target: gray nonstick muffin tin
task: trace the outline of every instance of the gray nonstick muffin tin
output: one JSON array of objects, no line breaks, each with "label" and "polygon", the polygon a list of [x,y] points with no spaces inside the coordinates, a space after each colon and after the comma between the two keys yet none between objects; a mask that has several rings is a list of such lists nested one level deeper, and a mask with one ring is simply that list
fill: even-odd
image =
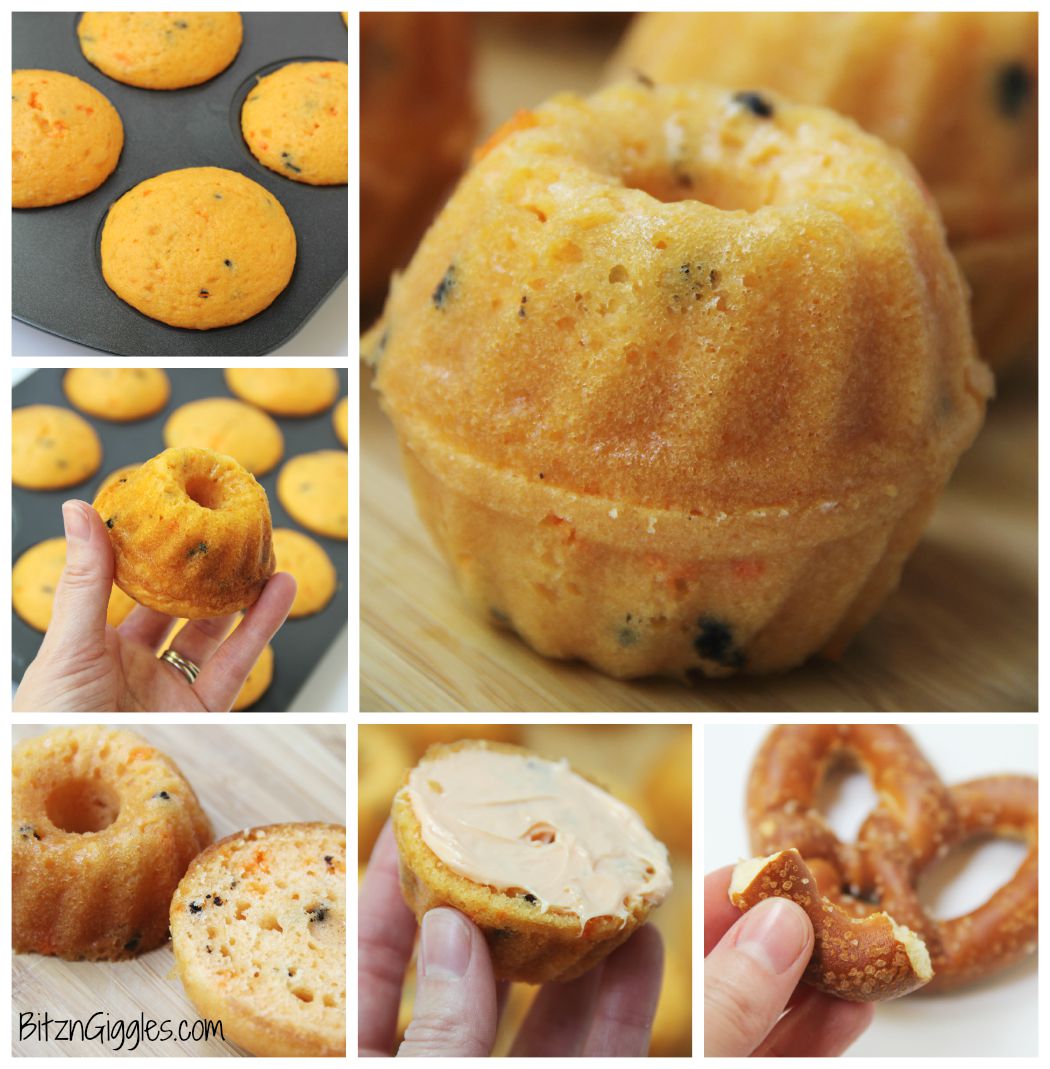
[{"label": "gray nonstick muffin tin", "polygon": [[[162,427],[176,407],[199,398],[233,396],[225,383],[221,369],[166,369],[172,388],[170,400],[163,411],[147,419],[128,423],[114,423],[97,419],[73,407],[62,389],[63,369],[40,369],[13,388],[12,407],[41,403],[62,406],[77,412],[93,426],[102,442],[103,458],[99,471],[79,485],[55,491],[32,491],[12,486],[12,564],[30,547],[45,539],[63,536],[61,502],[75,498],[92,501],[102,480],[116,468],[145,461],[164,450]],[[274,527],[290,527],[309,535],[325,549],[337,572],[337,588],[331,601],[320,613],[287,621],[273,638],[274,672],[272,684],[251,709],[255,711],[285,711],[348,619],[348,543],[326,538],[302,527],[288,516],[276,494],[276,479],[285,461],[297,454],[318,450],[343,448],[333,429],[331,408],[318,415],[300,419],[275,417],[284,437],[285,452],[276,469],[257,479],[266,491]],[[29,663],[35,657],[43,637],[12,611],[12,669],[14,681],[20,681]],[[348,395],[348,372],[339,368],[340,397]]]},{"label": "gray nonstick muffin tin", "polygon": [[[239,117],[242,102],[258,78],[294,60],[348,60],[347,31],[338,12],[296,14],[243,13],[244,41],[232,65],[205,84],[180,90],[158,91],[135,88],[109,78],[84,59],[76,34],[79,13],[13,13],[13,68],[60,70],[93,85],[111,101],[124,123],[125,144],[116,170],[97,191],[60,206],[12,211],[12,309],[14,317],[56,335],[107,353],[142,356],[264,356],[290,339],[348,273],[348,187],[315,187],[283,178],[254,159],[242,138]],[[204,331],[175,328],[146,317],[114,295],[102,278],[98,245],[109,206],[137,183],[166,171],[197,166],[222,167],[242,173],[270,191],[285,208],[297,235],[297,259],[290,283],[269,308],[241,324]]]}]

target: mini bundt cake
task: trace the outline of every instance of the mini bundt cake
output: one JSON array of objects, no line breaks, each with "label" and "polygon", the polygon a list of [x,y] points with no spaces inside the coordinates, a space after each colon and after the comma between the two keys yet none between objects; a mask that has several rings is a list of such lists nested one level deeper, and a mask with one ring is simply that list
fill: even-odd
[{"label": "mini bundt cake", "polygon": [[273,546],[278,568],[292,576],[296,582],[296,596],[289,613],[289,618],[300,618],[322,611],[330,601],[336,590],[339,581],[335,568],[328,554],[316,540],[292,528],[275,528],[272,533]]},{"label": "mini bundt cake", "polygon": [[193,861],[170,901],[170,925],[177,970],[189,998],[205,1020],[221,1020],[225,1037],[258,1056],[280,1057],[345,1056],[346,1037],[346,832],[343,826],[321,823],[292,823],[242,830],[215,843]]},{"label": "mini bundt cake", "polygon": [[14,485],[31,490],[54,490],[73,486],[86,480],[96,473],[102,463],[102,445],[97,433],[90,423],[68,408],[45,404],[34,404],[16,408],[11,413],[12,456],[11,463],[11,480]]},{"label": "mini bundt cake", "polygon": [[488,943],[495,978],[532,983],[572,980],[590,969],[630,937],[672,890],[667,849],[648,831],[637,813],[570,768],[568,760],[548,760],[517,746],[474,740],[431,746],[394,798],[392,817],[403,897],[419,921],[431,909],[446,905],[458,909],[480,927]]},{"label": "mini bundt cake", "polygon": [[361,296],[367,302],[380,302],[386,292],[391,272],[403,266],[464,166],[473,142],[476,123],[471,89],[472,57],[469,14],[458,12],[390,12],[368,11],[360,13],[360,262]]},{"label": "mini bundt cake", "polygon": [[168,911],[173,893],[192,859],[212,840],[211,827],[193,791],[173,762],[134,732],[94,726],[54,728],[43,735],[23,740],[14,748],[12,762],[12,936],[14,949],[76,960],[113,960],[127,958],[160,946],[168,938]]},{"label": "mini bundt cake", "polygon": [[71,404],[87,414],[103,420],[125,423],[141,420],[154,415],[165,407],[170,397],[171,383],[166,371],[160,368],[102,368],[80,367],[68,369],[63,378],[63,389]]},{"label": "mini bundt cake", "polygon": [[800,103],[829,107],[857,120],[866,129],[906,152],[939,203],[951,246],[973,290],[973,323],[982,357],[996,369],[1035,345],[1037,316],[1037,12],[649,13],[637,17],[612,67],[617,77],[636,71],[661,83],[701,79],[737,89],[773,89]]},{"label": "mini bundt cake", "polygon": [[245,609],[255,601],[275,569],[269,508],[266,494],[255,478],[230,457],[197,448],[171,448],[148,461],[126,477],[104,488],[93,503],[108,528],[115,556],[115,582],[137,602],[172,616],[195,618],[218,616]]},{"label": "mini bundt cake", "polygon": [[670,87],[636,84],[609,88],[588,99],[565,95],[514,119],[492,139],[431,228],[364,344],[385,409],[396,427],[418,508],[468,596],[492,621],[514,629],[542,654],[580,658],[618,677],[782,671],[822,649],[839,650],[894,586],[954,465],[981,425],[992,376],[975,354],[962,279],[945,243],[942,225],[904,156],[830,111],[790,105],[776,96],[697,85]]}]

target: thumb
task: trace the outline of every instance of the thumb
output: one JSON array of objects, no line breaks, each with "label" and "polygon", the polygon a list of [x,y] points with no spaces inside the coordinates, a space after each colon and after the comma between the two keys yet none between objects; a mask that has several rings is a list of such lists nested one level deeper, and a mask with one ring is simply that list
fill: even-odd
[{"label": "thumb", "polygon": [[66,501],[62,507],[67,546],[66,564],[56,591],[51,621],[45,641],[59,656],[73,655],[90,658],[104,651],[107,608],[113,581],[113,556],[109,537],[99,514],[84,501]]},{"label": "thumb", "polygon": [[812,926],[804,911],[795,903],[783,898],[769,898],[759,903],[740,918],[705,959],[705,1057],[749,1056],[772,1029],[783,1011],[811,956],[814,942]]},{"label": "thumb", "polygon": [[496,991],[488,948],[479,929],[458,911],[444,907],[428,911],[423,917],[417,961],[417,988],[413,1016],[399,1050],[399,1056],[425,1056],[480,1057],[490,1055],[495,1038],[497,1017]]}]

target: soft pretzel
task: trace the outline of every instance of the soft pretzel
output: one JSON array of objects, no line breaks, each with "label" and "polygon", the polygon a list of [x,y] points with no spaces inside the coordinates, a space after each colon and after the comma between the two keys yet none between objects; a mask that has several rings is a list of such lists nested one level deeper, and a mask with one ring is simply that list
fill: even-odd
[{"label": "soft pretzel", "polygon": [[786,897],[797,903],[807,913],[815,931],[815,947],[803,978],[812,986],[849,1001],[880,1001],[901,996],[927,983],[934,976],[925,942],[905,926],[898,925],[886,912],[874,912],[863,918],[854,917],[821,895],[815,880],[795,848],[739,863],[734,870],[729,892],[731,902],[744,912],[768,897]]},{"label": "soft pretzel", "polygon": [[[1037,780],[1022,776],[994,776],[947,788],[904,730],[894,725],[798,725],[777,727],[767,737],[755,761],[748,786],[747,811],[753,852],[770,856],[795,847],[832,916],[864,918],[878,912],[921,938],[930,954],[934,975],[924,990],[945,990],[999,971],[1035,950],[1037,934],[1038,858]],[[985,834],[1021,838],[1028,846],[1028,854],[1018,870],[987,902],[969,914],[943,922],[930,918],[919,900],[915,885],[923,868],[968,838]],[[857,843],[842,843],[816,810],[816,794],[832,762],[843,758],[859,760],[871,779],[880,801],[859,830]],[[868,994],[865,998],[889,998],[905,993],[890,984],[886,994]]]}]

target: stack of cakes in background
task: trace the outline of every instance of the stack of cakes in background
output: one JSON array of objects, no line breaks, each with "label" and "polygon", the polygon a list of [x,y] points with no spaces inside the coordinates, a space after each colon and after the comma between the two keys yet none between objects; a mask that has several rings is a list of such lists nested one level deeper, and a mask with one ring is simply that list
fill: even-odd
[{"label": "stack of cakes in background", "polygon": [[[664,937],[665,973],[650,1045],[651,1056],[685,1056],[691,1054],[691,834],[691,728],[660,725],[470,725],[363,725],[359,728],[358,787],[359,871],[362,875],[375,841],[390,812],[393,797],[429,745],[469,738],[518,744],[546,756],[567,758],[571,766],[635,809],[653,834],[669,847],[674,891],[649,917]],[[507,1055],[539,987],[513,982],[501,1017],[494,1055]],[[399,1015],[398,1043],[412,1018],[415,988],[415,964],[408,971]]]},{"label": "stack of cakes in background", "polygon": [[361,141],[360,164],[360,261],[361,297],[369,319],[384,298],[391,273],[403,267],[467,160],[477,130],[471,81],[473,72],[470,15],[463,13],[363,12],[360,17],[361,71],[360,94]]},{"label": "stack of cakes in background", "polygon": [[624,78],[639,73],[659,83],[681,83],[700,79],[740,90],[776,90],[797,103],[828,107],[856,120],[862,127],[905,152],[922,177],[942,214],[951,249],[971,286],[973,325],[981,357],[998,372],[1018,357],[1034,354],[1037,325],[1037,21],[1037,12],[972,12],[728,13],[648,13],[636,17],[610,67],[613,78]]}]

